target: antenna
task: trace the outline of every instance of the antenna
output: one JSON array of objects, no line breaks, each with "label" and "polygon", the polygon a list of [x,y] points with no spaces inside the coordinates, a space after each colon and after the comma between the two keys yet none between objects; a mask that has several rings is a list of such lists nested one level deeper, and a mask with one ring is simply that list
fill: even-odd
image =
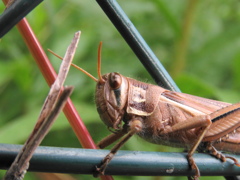
[{"label": "antenna", "polygon": [[[98,79],[97,79],[85,70],[76,65],[72,63],[71,62],[71,66],[72,66],[81,71],[92,79],[96,82],[98,82]],[[54,52],[52,50],[48,49],[48,51],[60,59],[63,60],[63,58],[62,57],[58,55]],[[104,82],[104,81],[101,77],[102,81],[101,79],[100,82]]]},{"label": "antenna", "polygon": [[101,83],[105,83],[105,81],[102,77],[101,72],[101,54],[102,46],[102,42],[100,42],[98,48],[98,60],[97,69],[99,81]]}]

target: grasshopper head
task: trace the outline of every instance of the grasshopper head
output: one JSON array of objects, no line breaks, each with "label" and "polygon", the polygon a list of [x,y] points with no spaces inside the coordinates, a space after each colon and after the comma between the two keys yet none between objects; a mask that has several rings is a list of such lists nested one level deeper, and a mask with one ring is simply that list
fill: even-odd
[{"label": "grasshopper head", "polygon": [[107,126],[116,130],[120,129],[121,122],[126,108],[127,97],[128,93],[128,82],[126,78],[118,73],[108,73],[110,74],[103,75],[97,83],[95,99],[97,107],[97,110],[102,120]]},{"label": "grasshopper head", "polygon": [[102,76],[101,73],[101,52],[102,42],[100,42],[98,50],[98,65],[97,67],[99,80],[94,77],[89,73],[83,69],[79,67],[74,64],[70,64],[88,76],[96,82],[97,82],[95,98],[96,103],[98,112],[102,121],[110,128],[114,128],[112,129],[117,130],[121,129],[120,125],[126,108],[125,106],[127,101],[128,95],[128,82],[127,78],[123,76],[118,73],[112,73],[106,74]]}]

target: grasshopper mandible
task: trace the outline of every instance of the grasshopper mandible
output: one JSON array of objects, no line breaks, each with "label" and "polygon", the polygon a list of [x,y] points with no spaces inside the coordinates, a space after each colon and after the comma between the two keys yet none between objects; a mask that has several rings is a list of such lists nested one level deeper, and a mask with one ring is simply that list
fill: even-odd
[{"label": "grasshopper mandible", "polygon": [[209,153],[224,162],[228,158],[233,160],[236,166],[240,166],[240,164],[235,158],[221,154],[218,150],[240,153],[240,103],[232,104],[208,99],[187,94],[174,92],[155,85],[144,83],[124,76],[118,73],[109,73],[101,76],[101,51],[102,43],[100,43],[98,50],[98,79],[94,78],[91,74],[78,67],[76,67],[97,82],[95,98],[97,109],[101,119],[105,124],[113,133],[98,143],[98,148],[104,148],[117,140],[121,139],[111,150],[109,154],[105,157],[100,165],[96,169],[98,175],[103,175],[108,164],[123,144],[135,134],[152,143],[179,147],[183,147],[189,149],[187,157],[190,167],[197,172],[193,178],[194,180],[201,176],[192,156],[196,150]]}]

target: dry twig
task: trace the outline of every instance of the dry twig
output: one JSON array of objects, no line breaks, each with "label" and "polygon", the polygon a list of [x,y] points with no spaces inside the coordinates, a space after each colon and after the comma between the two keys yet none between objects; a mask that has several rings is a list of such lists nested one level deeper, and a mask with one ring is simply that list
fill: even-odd
[{"label": "dry twig", "polygon": [[[11,166],[8,170],[5,175],[4,180],[19,180],[23,179],[25,173],[28,168],[30,160],[36,148],[38,147],[50,128],[57,116],[61,111],[65,104],[73,89],[73,87],[63,87],[64,82],[71,64],[80,36],[80,32],[77,32],[74,37],[70,45],[67,50],[60,68],[58,76],[51,88],[49,93],[45,101],[38,119],[36,124],[32,132],[17,156]],[[61,89],[63,90],[61,94]]]}]

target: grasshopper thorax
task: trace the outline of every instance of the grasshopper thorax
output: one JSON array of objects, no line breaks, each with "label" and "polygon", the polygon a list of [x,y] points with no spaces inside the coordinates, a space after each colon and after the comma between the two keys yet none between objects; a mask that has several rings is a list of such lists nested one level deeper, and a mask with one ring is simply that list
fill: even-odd
[{"label": "grasshopper thorax", "polygon": [[127,97],[128,87],[128,82],[127,78],[123,76],[118,73],[110,73],[102,76],[102,80],[97,82],[95,98],[98,113],[99,113],[100,117],[105,124],[110,128],[112,128],[116,130],[120,129],[121,123],[124,113],[126,110],[126,104],[128,96]]}]

